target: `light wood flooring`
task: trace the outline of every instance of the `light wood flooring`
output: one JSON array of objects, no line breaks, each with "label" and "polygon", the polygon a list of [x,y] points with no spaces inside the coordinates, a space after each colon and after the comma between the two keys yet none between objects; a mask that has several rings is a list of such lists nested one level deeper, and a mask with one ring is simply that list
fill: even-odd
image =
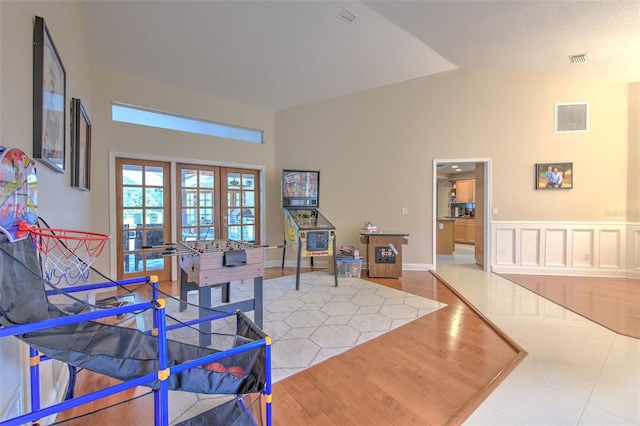
[{"label": "light wood flooring", "polygon": [[[275,384],[273,388],[273,417],[275,425],[324,424],[328,425],[369,424],[422,424],[427,425],[460,424],[520,361],[526,354],[516,345],[493,328],[473,309],[429,272],[405,272],[402,279],[370,279],[375,282],[446,303],[446,307]],[[153,425],[153,398],[148,395],[139,399],[65,423],[69,425]],[[147,388],[137,388],[59,414],[57,421],[67,419],[147,392]],[[86,371],[78,373],[76,396],[113,384],[118,381]],[[295,268],[267,268],[265,279],[294,274]],[[177,294],[177,283],[166,283],[162,290]]]}]

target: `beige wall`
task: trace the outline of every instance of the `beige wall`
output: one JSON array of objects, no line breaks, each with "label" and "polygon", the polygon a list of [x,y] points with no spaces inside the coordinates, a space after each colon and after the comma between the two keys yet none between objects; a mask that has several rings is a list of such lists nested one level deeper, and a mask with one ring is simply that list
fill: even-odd
[{"label": "beige wall", "polygon": [[[0,145],[19,148],[32,156],[33,30],[35,16],[44,17],[66,70],[66,92],[67,108],[72,97],[81,98],[90,115],[92,111],[90,91],[90,57],[84,20],[82,3],[73,1],[64,2],[0,1],[0,8],[0,139]],[[70,188],[69,110],[66,111],[66,161],[67,173],[61,174],[41,164],[37,167],[39,214],[54,228],[91,229],[91,193]],[[11,338],[0,340],[0,359],[2,363],[0,401],[0,413],[17,388],[21,387],[23,404],[28,405],[29,388],[27,379],[28,351],[24,345]],[[42,393],[42,405],[51,404],[56,397],[54,385],[67,371],[63,364],[47,362],[41,365]]]},{"label": "beige wall", "polygon": [[[405,263],[428,264],[432,257],[432,159],[459,158],[488,158],[492,159],[491,182],[492,199],[489,207],[499,207],[499,214],[491,220],[578,221],[619,221],[625,218],[612,218],[606,211],[626,208],[627,198],[628,85],[584,81],[517,74],[456,70],[440,74],[277,112],[276,117],[277,141],[276,156],[278,168],[321,169],[321,211],[337,226],[339,244],[356,243],[358,230],[364,220],[372,221],[381,229],[406,231],[411,234],[403,259]],[[534,191],[534,164],[541,162],[573,162],[575,171],[574,190]],[[554,134],[554,103],[589,101],[590,120],[588,133]],[[402,215],[402,207],[407,207],[409,215]]]},{"label": "beige wall", "polygon": [[72,97],[81,98],[90,116],[92,111],[90,92],[90,57],[84,21],[82,4],[78,2],[34,2],[2,1],[2,82],[2,118],[1,145],[19,148],[32,156],[32,114],[33,24],[36,15],[44,18],[66,70],[66,98],[67,102],[66,127],[66,174],[57,173],[41,163],[37,168],[39,213],[53,228],[91,229],[91,194],[70,187],[71,168],[70,159],[69,103]]},{"label": "beige wall", "polygon": [[627,199],[626,220],[630,222],[640,222],[640,82],[629,85],[629,136],[628,161],[627,165],[628,173],[628,190]]},{"label": "beige wall", "polygon": [[[143,79],[111,72],[104,69],[94,69],[92,73],[93,87],[94,113],[91,118],[94,131],[92,157],[92,186],[95,232],[110,233],[115,222],[113,196],[110,192],[114,185],[113,176],[109,166],[110,155],[138,158],[153,158],[171,161],[206,164],[226,164],[264,169],[265,192],[267,207],[279,198],[279,188],[275,183],[278,178],[275,172],[275,136],[273,111],[262,109],[167,86]],[[258,144],[111,121],[111,101],[126,103],[207,120],[264,130],[265,144]],[[97,264],[101,270],[109,270],[109,260],[114,254],[112,248],[100,257]],[[273,241],[272,228],[267,217],[262,227],[267,232],[266,241]],[[115,262],[111,262],[111,271],[115,271]],[[282,238],[279,233],[276,242]]]}]

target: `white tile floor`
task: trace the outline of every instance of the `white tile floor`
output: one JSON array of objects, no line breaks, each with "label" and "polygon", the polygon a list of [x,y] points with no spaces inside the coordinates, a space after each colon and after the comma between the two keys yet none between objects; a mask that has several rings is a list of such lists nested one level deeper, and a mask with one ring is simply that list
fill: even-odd
[{"label": "white tile floor", "polygon": [[529,291],[495,274],[485,272],[473,264],[472,254],[457,254],[452,256],[438,256],[436,272],[475,306],[490,320],[505,332],[530,354],[524,360],[466,421],[464,425],[599,425],[640,425],[640,340],[619,335]]}]

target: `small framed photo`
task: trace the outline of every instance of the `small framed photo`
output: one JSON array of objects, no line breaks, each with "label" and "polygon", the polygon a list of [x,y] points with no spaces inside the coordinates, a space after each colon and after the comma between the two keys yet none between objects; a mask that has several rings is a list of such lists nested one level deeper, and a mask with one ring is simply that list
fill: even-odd
[{"label": "small framed photo", "polygon": [[65,126],[66,108],[66,72],[51,36],[43,18],[36,16],[34,30],[34,53],[33,88],[33,157],[59,173],[66,172],[65,161],[65,138],[66,130]]},{"label": "small framed photo", "polygon": [[76,98],[72,98],[71,105],[71,157],[72,169],[71,186],[84,190],[90,190],[91,151],[91,124],[81,100]]},{"label": "small framed photo", "polygon": [[564,163],[540,163],[535,165],[535,189],[573,189],[573,163]]}]

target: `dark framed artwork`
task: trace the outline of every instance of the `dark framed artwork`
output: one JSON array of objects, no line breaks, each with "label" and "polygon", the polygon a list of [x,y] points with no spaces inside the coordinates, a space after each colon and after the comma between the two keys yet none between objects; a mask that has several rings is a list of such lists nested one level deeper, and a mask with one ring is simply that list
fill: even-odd
[{"label": "dark framed artwork", "polygon": [[574,180],[573,163],[561,162],[555,163],[540,163],[535,165],[535,189],[572,189]]},{"label": "dark framed artwork", "polygon": [[72,98],[71,105],[71,163],[72,169],[71,186],[85,190],[90,190],[91,150],[91,123],[83,105],[80,99],[76,98]]},{"label": "dark framed artwork", "polygon": [[66,172],[65,161],[65,138],[66,130],[65,126],[66,108],[66,72],[51,36],[43,18],[36,16],[34,30],[34,54],[33,89],[33,157],[58,172],[62,173]]}]

